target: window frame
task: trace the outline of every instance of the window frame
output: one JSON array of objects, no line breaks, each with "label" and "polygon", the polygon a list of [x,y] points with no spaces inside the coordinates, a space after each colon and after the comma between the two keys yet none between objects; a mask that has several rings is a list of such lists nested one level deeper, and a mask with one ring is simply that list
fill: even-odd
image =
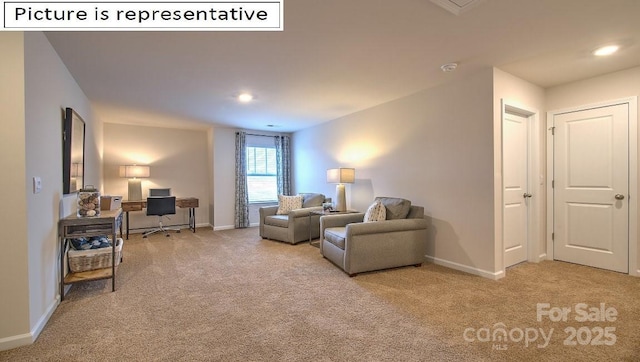
[{"label": "window frame", "polygon": [[[248,144],[245,149],[246,155],[247,171],[247,187],[249,204],[257,204],[274,203],[278,201],[277,192],[277,164],[276,147],[262,144]],[[256,198],[255,196],[261,192],[254,190],[253,194],[251,188],[252,183],[250,177],[268,178],[268,182],[272,184],[275,188],[274,190],[266,190],[273,195],[273,198]],[[256,154],[261,150],[265,150],[262,155]],[[258,162],[262,162],[264,159],[264,165],[258,165]],[[249,155],[251,151],[254,155]],[[252,195],[255,197],[252,200]]]}]

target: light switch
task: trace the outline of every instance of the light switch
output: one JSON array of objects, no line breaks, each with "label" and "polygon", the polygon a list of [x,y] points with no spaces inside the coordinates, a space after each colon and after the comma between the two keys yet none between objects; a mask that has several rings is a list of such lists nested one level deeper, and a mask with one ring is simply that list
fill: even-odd
[{"label": "light switch", "polygon": [[42,189],[42,182],[40,177],[33,177],[33,190],[34,194],[40,193]]}]

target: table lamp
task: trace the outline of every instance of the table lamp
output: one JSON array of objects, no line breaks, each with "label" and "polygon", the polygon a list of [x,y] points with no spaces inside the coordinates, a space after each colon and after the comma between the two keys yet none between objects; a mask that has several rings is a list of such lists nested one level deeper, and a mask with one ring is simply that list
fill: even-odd
[{"label": "table lamp", "polygon": [[150,170],[149,166],[133,165],[124,165],[119,167],[119,176],[125,178],[129,178],[128,183],[128,200],[142,200],[141,180],[138,178],[147,178],[150,174]]},{"label": "table lamp", "polygon": [[327,169],[327,183],[337,183],[336,188],[336,210],[340,212],[346,211],[345,183],[355,183],[355,168],[337,168],[335,169]]}]

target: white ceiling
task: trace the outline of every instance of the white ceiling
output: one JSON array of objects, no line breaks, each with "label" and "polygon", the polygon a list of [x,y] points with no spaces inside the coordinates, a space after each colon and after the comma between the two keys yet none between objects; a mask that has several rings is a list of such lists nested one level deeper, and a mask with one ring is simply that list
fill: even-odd
[{"label": "white ceiling", "polygon": [[[467,75],[485,67],[494,66],[544,88],[640,65],[640,0],[486,0],[457,16],[428,0],[286,0],[284,9],[285,30],[281,32],[47,32],[47,37],[89,99],[97,104],[98,109],[112,112],[103,118],[108,122],[150,123],[148,114],[158,114],[158,124],[176,122],[224,125],[249,129],[290,132],[341,117]],[[595,47],[617,42],[623,49],[609,58],[596,58],[590,54]],[[250,91],[258,98],[250,104],[240,104],[233,97],[242,91]],[[456,72],[443,73],[439,66],[449,62],[459,62]]]}]

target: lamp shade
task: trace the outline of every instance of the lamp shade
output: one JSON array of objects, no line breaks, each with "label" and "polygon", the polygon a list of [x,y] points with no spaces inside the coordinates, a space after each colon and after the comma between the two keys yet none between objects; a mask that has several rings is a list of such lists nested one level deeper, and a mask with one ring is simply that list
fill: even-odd
[{"label": "lamp shade", "polygon": [[335,169],[327,169],[327,183],[355,183],[355,168],[337,168]]},{"label": "lamp shade", "polygon": [[125,178],[147,178],[150,174],[150,170],[149,166],[139,165],[124,165],[119,167],[119,176]]}]

